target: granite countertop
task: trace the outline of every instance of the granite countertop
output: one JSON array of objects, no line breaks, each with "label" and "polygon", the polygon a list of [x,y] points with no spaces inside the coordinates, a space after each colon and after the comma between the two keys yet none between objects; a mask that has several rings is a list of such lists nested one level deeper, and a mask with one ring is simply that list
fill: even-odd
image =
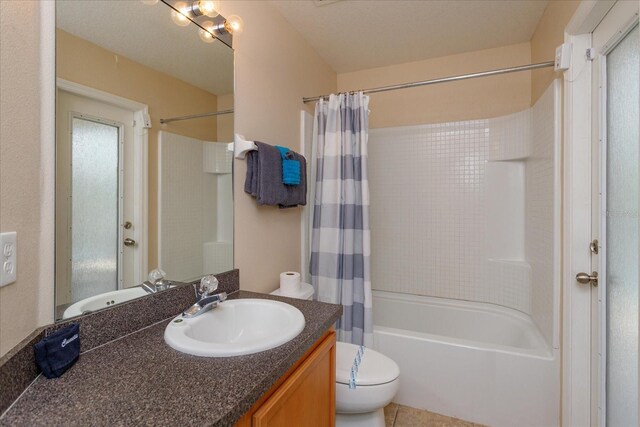
[{"label": "granite countertop", "polygon": [[178,352],[164,343],[164,330],[170,318],[83,353],[77,363],[61,377],[56,379],[37,378],[0,420],[0,425],[169,425],[232,426],[323,334],[340,317],[342,306],[309,301],[286,298],[244,291],[239,291],[229,298],[264,298],[284,301],[300,309],[306,320],[305,328],[297,337],[285,344],[270,350],[244,356],[217,358],[196,357]]}]

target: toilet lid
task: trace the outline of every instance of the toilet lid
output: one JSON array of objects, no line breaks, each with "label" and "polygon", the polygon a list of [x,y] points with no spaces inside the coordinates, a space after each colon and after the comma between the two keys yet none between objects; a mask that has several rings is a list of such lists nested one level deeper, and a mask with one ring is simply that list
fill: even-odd
[{"label": "toilet lid", "polygon": [[[400,372],[397,364],[391,359],[384,355],[369,348],[365,348],[356,375],[356,386],[365,386],[378,385],[388,383],[398,378]],[[336,382],[344,384],[349,384],[352,366],[354,365],[354,360],[358,352],[359,346],[349,343],[337,342],[336,351]]]}]

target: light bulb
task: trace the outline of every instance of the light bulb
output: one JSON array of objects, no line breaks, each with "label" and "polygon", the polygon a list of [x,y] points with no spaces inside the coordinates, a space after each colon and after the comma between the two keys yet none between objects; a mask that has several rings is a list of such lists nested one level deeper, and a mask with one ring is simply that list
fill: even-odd
[{"label": "light bulb", "polygon": [[190,10],[186,3],[182,2],[177,2],[174,6],[177,10],[172,10],[171,17],[174,23],[180,26],[188,26],[191,20],[187,17]]},{"label": "light bulb", "polygon": [[204,15],[211,17],[215,17],[219,15],[217,4],[217,2],[210,0],[201,0],[197,2],[199,11]]},{"label": "light bulb", "polygon": [[207,43],[211,43],[215,41],[215,36],[214,38],[212,34],[213,32],[213,23],[210,21],[206,21],[202,23],[202,27],[206,29],[207,30],[199,29],[198,34],[200,38],[202,41]]},{"label": "light bulb", "polygon": [[142,3],[146,5],[153,5],[157,4],[159,0],[141,0]]},{"label": "light bulb", "polygon": [[224,23],[224,25],[225,29],[230,33],[235,35],[241,33],[243,29],[243,23],[242,19],[238,16],[237,15],[233,15],[226,19]]}]

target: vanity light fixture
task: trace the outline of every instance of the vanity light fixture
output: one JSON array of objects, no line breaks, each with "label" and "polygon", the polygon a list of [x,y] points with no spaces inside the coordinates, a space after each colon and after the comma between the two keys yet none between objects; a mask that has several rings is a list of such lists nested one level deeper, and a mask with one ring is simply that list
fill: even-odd
[{"label": "vanity light fixture", "polygon": [[171,18],[174,23],[180,26],[188,26],[192,21],[188,16],[189,12],[189,8],[185,2],[179,2],[174,5],[174,10],[171,11]]},{"label": "vanity light fixture", "polygon": [[[233,15],[226,19],[218,14],[218,2],[213,0],[180,1],[168,0],[141,0],[143,4],[153,5],[160,1],[171,8],[171,18],[173,22],[180,26],[188,26],[191,22],[199,28],[198,35],[203,42],[210,43],[218,39],[231,48],[231,35],[242,33],[243,25],[243,21],[239,16]],[[209,20],[200,23],[197,19],[203,16],[214,18],[214,22]]]},{"label": "vanity light fixture", "polygon": [[244,25],[242,18],[236,15],[232,15],[224,21],[224,26],[226,31],[231,34],[238,34],[242,32]]},{"label": "vanity light fixture", "polygon": [[219,15],[218,8],[216,2],[212,0],[197,0],[192,3],[191,7],[191,11],[194,16],[200,16],[204,15],[213,18]]},{"label": "vanity light fixture", "polygon": [[200,38],[203,42],[207,43],[211,43],[217,39],[213,35],[214,29],[213,31],[214,26],[213,22],[209,21],[206,21],[202,23],[202,27],[204,27],[204,29],[199,29],[198,32]]},{"label": "vanity light fixture", "polygon": [[217,37],[225,34],[229,34],[233,35],[238,34],[242,31],[243,26],[243,22],[241,18],[237,15],[233,15],[226,19],[220,23],[216,25],[212,25],[208,30]]}]

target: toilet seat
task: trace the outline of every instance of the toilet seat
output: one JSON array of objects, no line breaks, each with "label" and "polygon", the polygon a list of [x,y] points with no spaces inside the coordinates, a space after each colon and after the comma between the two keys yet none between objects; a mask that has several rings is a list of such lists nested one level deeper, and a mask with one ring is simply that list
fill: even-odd
[{"label": "toilet seat", "polygon": [[[356,389],[359,387],[378,386],[392,382],[398,378],[400,373],[398,365],[391,359],[384,355],[369,348],[365,348],[355,376],[355,381]],[[360,346],[348,343],[340,342],[336,342],[336,382],[339,384],[349,385],[352,367]]]}]

